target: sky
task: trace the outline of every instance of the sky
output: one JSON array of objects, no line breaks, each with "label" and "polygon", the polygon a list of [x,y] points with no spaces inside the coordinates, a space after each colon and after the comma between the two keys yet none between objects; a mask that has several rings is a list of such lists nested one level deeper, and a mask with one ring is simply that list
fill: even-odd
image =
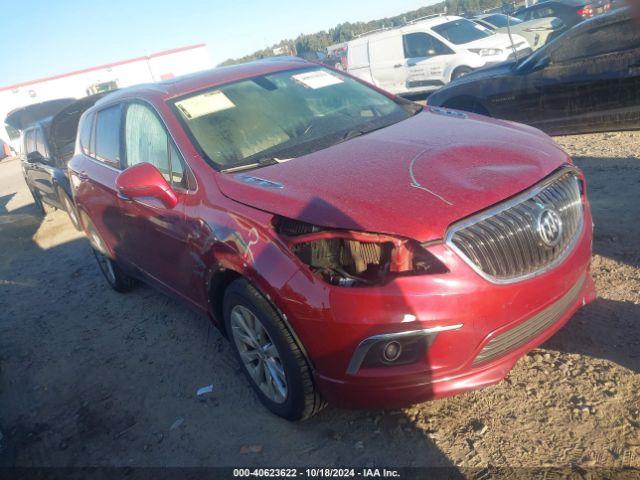
[{"label": "sky", "polygon": [[311,1],[289,0],[268,1],[248,0],[241,1],[197,0],[96,0],[92,2],[73,0],[25,0],[15,1],[3,0],[3,40],[0,44],[0,86],[4,86],[192,44],[206,43],[214,66],[228,58],[239,57],[274,44],[284,38],[294,38],[301,33],[313,33],[347,21],[366,21],[395,15],[434,3],[434,0],[321,0]]}]

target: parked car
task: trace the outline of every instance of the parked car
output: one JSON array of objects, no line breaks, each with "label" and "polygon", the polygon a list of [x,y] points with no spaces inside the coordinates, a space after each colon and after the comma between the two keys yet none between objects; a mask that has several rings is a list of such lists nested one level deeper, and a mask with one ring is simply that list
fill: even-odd
[{"label": "parked car", "polygon": [[547,136],[529,127],[440,109],[421,107],[344,74],[297,59],[280,58],[208,71],[150,86],[136,86],[104,97],[82,115],[76,153],[69,165],[80,221],[108,283],[117,291],[129,290],[138,278],[158,286],[211,317],[226,335],[258,397],[272,412],[292,420],[309,417],[328,401],[350,407],[396,407],[490,385],[501,380],[520,357],[555,333],[577,309],[595,298],[590,273],[592,224],[583,175]]},{"label": "parked car", "polygon": [[476,15],[472,20],[498,33],[508,34],[510,29],[512,34],[516,34],[524,38],[528,43],[532,50],[536,50],[555,38],[565,31],[566,27],[561,19],[550,17],[530,20],[526,22],[514,17],[499,13]]},{"label": "parked car", "polygon": [[640,128],[640,29],[627,8],[581,23],[522,62],[512,62],[475,72],[433,94],[428,100],[428,104],[480,113],[494,117],[526,123],[553,135],[572,134]]},{"label": "parked car", "polygon": [[611,10],[611,5],[610,0],[548,0],[517,11],[512,15],[524,21],[553,17],[560,18],[566,26],[570,28],[585,20],[601,14],[606,13]]},{"label": "parked car", "polygon": [[[349,73],[395,94],[414,94],[432,91],[478,68],[514,57],[514,52],[509,35],[499,34],[461,17],[437,15],[414,21],[402,27],[373,32],[353,40],[347,43],[347,69]],[[513,35],[514,46],[518,56],[525,56],[532,52],[525,39],[518,35]]]},{"label": "parked car", "polygon": [[77,214],[73,200],[67,170],[67,163],[73,155],[76,136],[76,129],[81,113],[103,95],[97,95],[77,101],[72,98],[57,99],[25,107],[15,110],[8,115],[5,122],[17,130],[21,131],[22,151],[22,167],[24,178],[38,208],[44,215],[44,203],[48,204],[56,208],[66,210],[75,228],[79,228]]},{"label": "parked car", "polygon": [[12,155],[12,152],[10,147],[7,143],[0,139],[0,160],[1,160],[8,157]]}]

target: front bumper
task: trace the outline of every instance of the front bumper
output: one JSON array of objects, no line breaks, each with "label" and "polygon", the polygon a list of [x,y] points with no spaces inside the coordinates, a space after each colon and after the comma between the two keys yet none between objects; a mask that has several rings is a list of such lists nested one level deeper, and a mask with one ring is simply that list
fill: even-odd
[{"label": "front bumper", "polygon": [[[561,328],[579,308],[595,300],[595,287],[590,275],[592,239],[592,220],[588,204],[584,202],[584,226],[572,249],[560,264],[536,277],[510,284],[495,284],[483,278],[445,244],[436,245],[428,248],[450,271],[444,274],[399,278],[382,287],[341,288],[328,285],[312,275],[299,272],[290,279],[285,290],[285,303],[280,306],[303,344],[313,365],[317,386],[328,401],[344,407],[365,408],[395,408],[488,386],[503,379],[520,357],[546,340]],[[405,365],[349,368],[359,345],[370,337],[426,329],[441,329],[419,361]],[[496,339],[509,330],[520,340],[513,342],[496,355],[494,346],[504,344],[509,335]],[[478,362],[479,355],[490,344],[490,355]],[[553,319],[547,315],[553,310]]]}]

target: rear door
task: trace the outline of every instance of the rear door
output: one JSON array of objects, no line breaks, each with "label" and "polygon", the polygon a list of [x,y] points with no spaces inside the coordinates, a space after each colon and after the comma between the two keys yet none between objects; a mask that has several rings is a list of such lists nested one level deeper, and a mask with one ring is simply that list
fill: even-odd
[{"label": "rear door", "polygon": [[80,147],[83,154],[75,157],[72,163],[71,180],[74,186],[74,196],[82,223],[94,248],[107,253],[121,262],[128,263],[122,248],[122,217],[119,208],[116,185],[116,179],[121,171],[120,137],[122,108],[120,104],[115,104],[90,113],[83,119],[80,134]]},{"label": "rear door", "polygon": [[407,71],[407,86],[408,90],[432,90],[445,84],[445,72],[448,61],[455,52],[431,35],[425,32],[412,32],[403,35],[403,49]]},{"label": "rear door", "polygon": [[407,71],[403,52],[402,37],[400,31],[394,31],[386,34],[372,37],[369,42],[369,51],[371,71],[372,76],[375,85],[388,91],[394,93],[401,93],[407,91]]}]

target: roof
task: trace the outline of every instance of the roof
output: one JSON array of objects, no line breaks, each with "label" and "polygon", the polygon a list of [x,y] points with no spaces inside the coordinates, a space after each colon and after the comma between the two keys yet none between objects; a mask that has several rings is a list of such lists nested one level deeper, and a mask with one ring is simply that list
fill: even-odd
[{"label": "roof", "polygon": [[262,75],[312,66],[317,64],[295,57],[274,57],[230,66],[220,67],[177,77],[156,83],[143,84],[121,89],[107,95],[95,104],[97,105],[122,98],[128,98],[138,95],[158,95],[165,99],[184,95],[193,92]]},{"label": "roof", "polygon": [[142,56],[97,66],[56,75],[32,80],[3,87],[0,87],[0,92],[3,91],[10,90],[40,83],[59,79],[98,70],[106,69],[118,66],[173,54],[204,47],[207,45],[202,43],[158,52],[146,56]]}]

